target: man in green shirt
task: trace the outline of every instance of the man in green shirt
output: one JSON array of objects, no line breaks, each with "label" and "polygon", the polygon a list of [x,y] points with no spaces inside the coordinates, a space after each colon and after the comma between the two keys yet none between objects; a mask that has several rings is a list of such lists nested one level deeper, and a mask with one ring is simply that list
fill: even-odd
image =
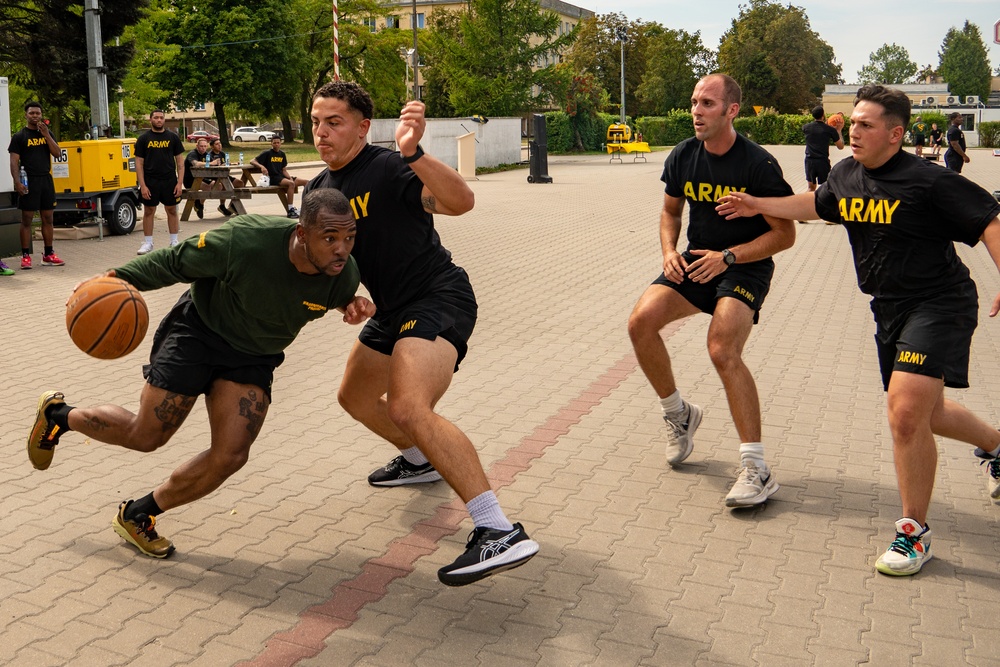
[{"label": "man in green shirt", "polygon": [[923,157],[923,149],[926,140],[927,126],[922,117],[918,115],[911,128],[911,135],[915,149],[915,153],[917,157]]},{"label": "man in green shirt", "polygon": [[138,415],[112,404],[87,409],[70,407],[61,392],[43,392],[26,449],[35,469],[47,469],[62,433],[75,430],[92,439],[141,452],[151,452],[166,444],[191,411],[198,395],[204,393],[211,431],[210,447],[181,465],[149,495],[122,503],[112,524],[116,532],[146,555],[163,559],[173,553],[174,545],[155,531],[156,515],[210,494],[245,464],[270,405],[273,371],[284,359],[283,351],[305,325],[334,309],[344,312],[344,321],[356,325],[375,314],[374,304],[355,294],[360,276],[351,254],[357,226],[348,200],[337,190],[323,189],[306,196],[299,221],[254,215],[235,217],[218,228],[187,239],[175,247],[153,251],[105,274],[123,279],[140,290],[151,290],[182,282],[191,285],[161,323],[153,339],[150,363],[142,368],[147,382],[141,394]]}]

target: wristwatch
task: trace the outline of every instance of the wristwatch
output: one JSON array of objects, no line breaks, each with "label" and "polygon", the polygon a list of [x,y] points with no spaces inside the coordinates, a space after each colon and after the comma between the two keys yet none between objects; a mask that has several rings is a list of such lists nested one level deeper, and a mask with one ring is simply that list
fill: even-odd
[{"label": "wristwatch", "polygon": [[407,164],[410,164],[421,158],[424,154],[422,147],[418,144],[416,151],[413,155],[409,156],[402,156],[403,162]]},{"label": "wristwatch", "polygon": [[724,262],[727,266],[731,266],[736,263],[736,256],[732,251],[728,249],[724,249],[722,252]]}]

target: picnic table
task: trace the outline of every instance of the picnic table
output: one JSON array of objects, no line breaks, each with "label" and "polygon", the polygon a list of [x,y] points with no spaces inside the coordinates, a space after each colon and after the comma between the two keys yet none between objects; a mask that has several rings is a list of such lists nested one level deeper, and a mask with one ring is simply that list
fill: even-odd
[{"label": "picnic table", "polygon": [[[201,166],[192,166],[189,171],[194,178],[191,187],[183,191],[182,197],[186,202],[181,215],[181,221],[188,221],[197,201],[217,200],[221,201],[232,200],[232,207],[239,216],[247,213],[243,201],[251,198],[256,194],[276,194],[281,202],[284,212],[288,207],[286,188],[279,186],[258,187],[254,175],[260,172],[248,164],[231,164],[233,165]],[[206,179],[222,184],[221,189],[203,189]],[[235,188],[233,176],[237,172],[241,173],[240,178],[243,183],[243,187]]]}]

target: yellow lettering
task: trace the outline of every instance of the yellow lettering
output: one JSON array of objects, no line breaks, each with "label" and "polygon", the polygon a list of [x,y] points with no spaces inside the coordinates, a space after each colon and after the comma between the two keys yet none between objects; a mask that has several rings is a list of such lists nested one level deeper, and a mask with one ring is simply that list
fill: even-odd
[{"label": "yellow lettering", "polygon": [[858,222],[863,221],[862,214],[862,210],[864,203],[863,199],[855,198],[851,198],[849,220]]},{"label": "yellow lettering", "polygon": [[[367,205],[370,197],[370,192],[366,192],[363,196],[353,198],[356,199],[361,208],[361,217],[368,217],[367,209]],[[355,209],[355,215],[357,219],[357,209]]]},{"label": "yellow lettering", "polygon": [[895,200],[891,205],[887,199],[883,204],[884,205],[886,218],[885,219],[886,224],[891,224],[892,220],[892,215],[895,210],[900,204],[900,200]]},{"label": "yellow lettering", "polygon": [[400,329],[399,333],[402,333],[411,329],[413,329],[416,324],[417,320],[410,320],[402,325]]},{"label": "yellow lettering", "polygon": [[684,197],[693,200],[695,199],[694,188],[692,182],[686,182],[684,186]]},{"label": "yellow lettering", "polygon": [[43,138],[32,138],[28,139],[27,146],[30,147],[42,145],[46,145],[46,140]]},{"label": "yellow lettering", "polygon": [[307,301],[302,302],[310,311],[326,311],[327,309],[326,307],[319,304],[312,303]]},{"label": "yellow lettering", "polygon": [[848,219],[848,215],[847,208],[846,199],[840,199],[838,203],[839,207],[839,212],[841,219],[846,220]]},{"label": "yellow lettering", "polygon": [[197,246],[199,248],[204,248],[206,244],[205,243],[207,232],[202,232],[199,236],[199,238]]},{"label": "yellow lettering", "polygon": [[877,222],[881,223],[883,220],[883,200],[868,200],[868,205],[864,213],[864,216],[861,222]]},{"label": "yellow lettering", "polygon": [[709,183],[699,183],[698,201],[712,201],[711,197],[712,191],[712,185]]}]

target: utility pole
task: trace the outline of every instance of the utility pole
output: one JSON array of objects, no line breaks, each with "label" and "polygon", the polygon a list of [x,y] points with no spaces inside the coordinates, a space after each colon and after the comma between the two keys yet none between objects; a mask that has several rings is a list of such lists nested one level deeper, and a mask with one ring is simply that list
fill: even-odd
[{"label": "utility pole", "polygon": [[413,72],[413,100],[419,99],[418,94],[419,89],[418,84],[418,63],[417,10],[417,4],[416,0],[412,0],[412,17],[411,21],[413,37],[412,64]]},{"label": "utility pole", "polygon": [[621,47],[621,90],[620,121],[623,126],[626,122],[625,91],[625,70],[624,45],[627,40],[627,30],[624,26],[617,28],[616,35]]},{"label": "utility pole", "polygon": [[98,0],[85,0],[84,14],[88,57],[88,74],[91,112],[91,125],[95,140],[110,126],[106,75],[103,63],[100,12]]}]

